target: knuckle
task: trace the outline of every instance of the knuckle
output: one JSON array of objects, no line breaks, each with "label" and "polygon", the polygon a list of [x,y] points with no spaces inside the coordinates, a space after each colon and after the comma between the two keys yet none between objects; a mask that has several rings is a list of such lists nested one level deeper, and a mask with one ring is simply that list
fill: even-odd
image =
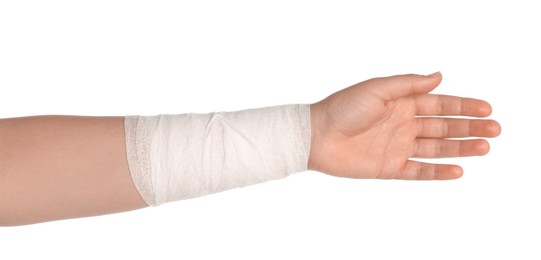
[{"label": "knuckle", "polygon": [[442,115],[444,112],[444,103],[442,99],[443,98],[437,98],[435,109],[436,109],[436,114],[438,115]]},{"label": "knuckle", "polygon": [[435,156],[437,157],[442,155],[444,151],[445,147],[444,146],[443,141],[436,141],[434,144],[433,151]]},{"label": "knuckle", "polygon": [[440,135],[441,137],[445,137],[449,136],[449,127],[450,129],[449,123],[448,121],[444,119],[439,119],[441,120],[440,127]]}]

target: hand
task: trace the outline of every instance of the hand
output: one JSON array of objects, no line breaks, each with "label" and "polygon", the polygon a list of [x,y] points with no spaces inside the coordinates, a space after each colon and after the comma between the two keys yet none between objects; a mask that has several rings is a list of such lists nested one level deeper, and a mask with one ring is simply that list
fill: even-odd
[{"label": "hand", "polygon": [[441,116],[456,116],[485,117],[491,114],[491,106],[485,101],[467,98],[429,94],[443,80],[440,72],[428,76],[416,75],[404,75],[372,79],[339,91],[310,106],[311,113],[312,143],[308,165],[309,169],[340,177],[361,178],[432,180],[456,179],[462,176],[464,170],[457,165],[432,164],[409,160],[409,158],[433,158],[479,156],[487,154],[489,150],[489,143],[483,139],[447,139],[470,137],[497,137],[502,129],[495,120],[466,119],[450,118]]}]

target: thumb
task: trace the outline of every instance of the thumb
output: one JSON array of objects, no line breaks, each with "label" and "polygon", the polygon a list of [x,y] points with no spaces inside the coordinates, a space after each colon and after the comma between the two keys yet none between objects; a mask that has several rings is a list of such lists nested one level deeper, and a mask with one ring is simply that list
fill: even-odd
[{"label": "thumb", "polygon": [[437,87],[442,82],[442,75],[440,72],[436,72],[427,76],[414,74],[392,76],[381,78],[377,78],[368,86],[368,90],[377,96],[386,101],[408,96],[413,95],[425,94],[428,93]]}]

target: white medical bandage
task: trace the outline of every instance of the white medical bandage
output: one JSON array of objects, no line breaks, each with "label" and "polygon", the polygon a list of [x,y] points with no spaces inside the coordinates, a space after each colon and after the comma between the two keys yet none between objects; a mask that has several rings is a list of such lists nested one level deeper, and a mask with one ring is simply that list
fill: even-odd
[{"label": "white medical bandage", "polygon": [[172,201],[190,198],[285,177],[293,173],[306,171],[310,149],[310,107],[306,104],[296,104],[261,108],[231,112],[219,112],[207,114],[191,114],[144,116],[125,116],[126,151],[129,167],[134,184],[144,200],[148,205],[155,206]]}]

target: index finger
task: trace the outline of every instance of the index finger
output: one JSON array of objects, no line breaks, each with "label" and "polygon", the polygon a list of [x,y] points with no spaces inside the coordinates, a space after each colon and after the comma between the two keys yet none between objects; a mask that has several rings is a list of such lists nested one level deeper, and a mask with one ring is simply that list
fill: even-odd
[{"label": "index finger", "polygon": [[416,105],[416,115],[421,116],[461,116],[482,117],[486,117],[490,115],[492,111],[492,109],[489,103],[485,101],[477,99],[443,95],[427,94],[419,95],[414,97]]}]

